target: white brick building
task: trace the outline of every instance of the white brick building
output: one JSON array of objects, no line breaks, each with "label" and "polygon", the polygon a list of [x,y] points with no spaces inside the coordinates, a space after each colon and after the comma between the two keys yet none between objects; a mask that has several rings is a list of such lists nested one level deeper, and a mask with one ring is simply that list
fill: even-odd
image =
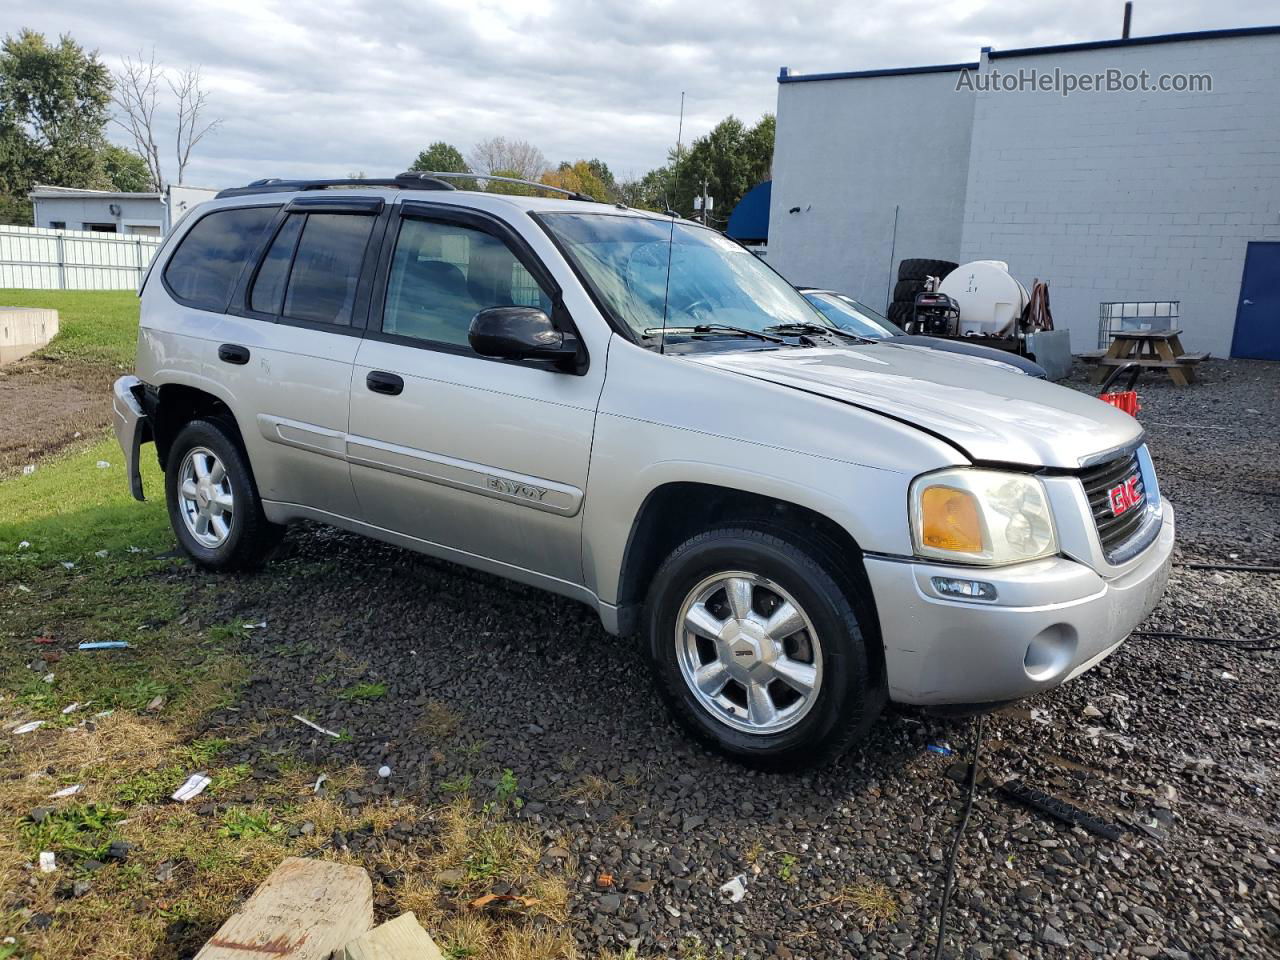
[{"label": "white brick building", "polygon": [[[1049,279],[1057,325],[1069,327],[1076,352],[1096,346],[1100,301],[1180,299],[1183,342],[1190,349],[1251,356],[1280,358],[1280,27],[1200,32],[1007,51],[984,49],[979,62],[922,68],[804,76],[782,70],[779,87],[768,261],[795,282],[844,290],[874,305],[885,303],[896,263],[905,257],[1007,260],[1015,277]],[[1183,92],[990,91],[981,88],[991,74],[1098,74],[1111,69],[1159,78],[1179,74],[1209,74],[1213,89]]]}]

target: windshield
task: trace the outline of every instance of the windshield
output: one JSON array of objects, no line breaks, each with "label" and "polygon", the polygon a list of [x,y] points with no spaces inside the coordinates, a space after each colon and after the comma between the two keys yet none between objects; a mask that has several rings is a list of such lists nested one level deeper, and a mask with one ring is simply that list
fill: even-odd
[{"label": "windshield", "polygon": [[903,332],[898,327],[878,313],[855,300],[841,294],[822,292],[804,293],[804,298],[833,323],[842,328],[873,339],[880,339],[899,335]]},{"label": "windshield", "polygon": [[723,324],[756,331],[782,324],[831,325],[790,284],[746,250],[712,230],[672,221],[632,216],[555,213],[540,217],[608,309],[640,337],[654,337],[663,329]]}]

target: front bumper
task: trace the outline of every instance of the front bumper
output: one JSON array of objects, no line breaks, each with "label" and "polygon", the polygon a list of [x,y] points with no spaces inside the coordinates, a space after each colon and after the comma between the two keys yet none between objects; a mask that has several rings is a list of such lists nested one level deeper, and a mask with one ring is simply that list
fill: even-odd
[{"label": "front bumper", "polygon": [[114,430],[124,455],[126,472],[133,497],[140,501],[145,499],[140,475],[139,458],[141,443],[151,438],[150,423],[135,392],[141,388],[141,382],[134,375],[117,378],[113,386],[112,397]]},{"label": "front bumper", "polygon": [[[1060,556],[1006,568],[971,568],[868,556],[866,566],[879,614],[891,701],[923,705],[991,702],[1025,697],[1056,686],[1089,669],[1113,652],[1158,603],[1167,582],[1174,539],[1173,505],[1164,500],[1160,534],[1138,561],[1115,578],[1107,579],[1081,563]],[[997,601],[944,599],[931,583],[933,576],[979,580],[996,585]]]}]

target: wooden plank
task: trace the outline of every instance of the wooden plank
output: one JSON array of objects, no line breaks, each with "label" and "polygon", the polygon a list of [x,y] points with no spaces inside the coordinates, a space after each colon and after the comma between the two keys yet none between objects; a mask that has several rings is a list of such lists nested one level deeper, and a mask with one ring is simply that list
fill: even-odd
[{"label": "wooden plank", "polygon": [[335,954],[334,960],[443,960],[443,955],[427,932],[421,927],[413,913],[409,912],[383,924],[346,945],[344,949]]},{"label": "wooden plank", "polygon": [[1155,339],[1167,339],[1178,336],[1182,332],[1181,329],[1161,329],[1159,330],[1125,330],[1115,333],[1116,338],[1125,338],[1134,340]]},{"label": "wooden plank", "polygon": [[284,860],[196,955],[196,960],[323,960],[373,927],[372,886],[365,869],[320,860],[291,858]]},{"label": "wooden plank", "polygon": [[1206,358],[1196,355],[1185,355],[1172,360],[1152,359],[1126,359],[1114,360],[1107,358],[1100,358],[1092,362],[1101,367],[1118,367],[1133,363],[1145,368],[1158,368],[1167,369],[1193,365]]}]

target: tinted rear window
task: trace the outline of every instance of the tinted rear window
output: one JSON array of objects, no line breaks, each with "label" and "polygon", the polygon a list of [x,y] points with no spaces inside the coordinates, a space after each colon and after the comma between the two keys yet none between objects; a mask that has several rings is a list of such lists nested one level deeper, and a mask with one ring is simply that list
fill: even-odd
[{"label": "tinted rear window", "polygon": [[260,267],[252,289],[250,305],[252,310],[275,315],[280,313],[289,269],[300,228],[306,217],[292,213],[277,234]]},{"label": "tinted rear window", "polygon": [[185,236],[165,267],[164,278],[173,294],[190,306],[220,312],[226,309],[244,263],[255,255],[268,227],[278,212],[278,207],[252,207],[216,211],[202,217]]},{"label": "tinted rear window", "polygon": [[283,313],[286,317],[320,323],[350,325],[362,260],[375,218],[368,216],[333,214],[309,214],[298,245],[288,283]]}]

